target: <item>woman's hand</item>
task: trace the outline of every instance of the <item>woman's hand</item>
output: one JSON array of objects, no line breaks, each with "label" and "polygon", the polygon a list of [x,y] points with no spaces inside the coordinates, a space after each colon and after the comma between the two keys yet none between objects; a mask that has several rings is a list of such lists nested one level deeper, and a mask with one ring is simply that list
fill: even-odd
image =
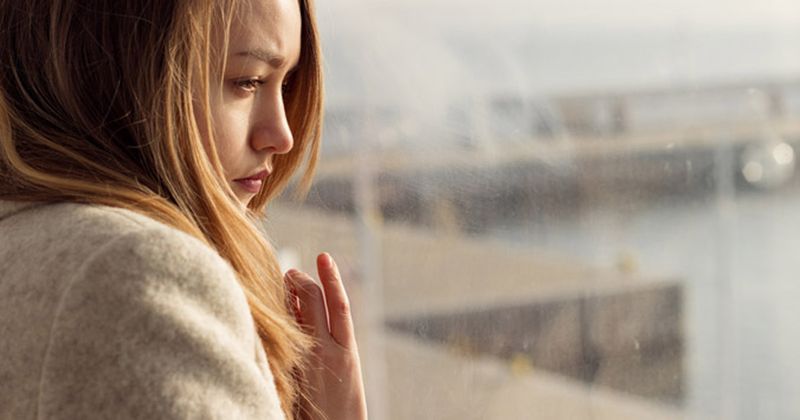
[{"label": "woman's hand", "polygon": [[354,332],[349,300],[344,289],[339,271],[331,256],[326,253],[317,256],[317,268],[322,288],[319,287],[309,275],[293,269],[288,271],[285,276],[294,297],[295,313],[301,326],[315,339],[316,345],[305,370],[300,373],[309,400],[301,404],[301,420],[323,419],[330,420],[367,420],[367,409],[359,357]]}]

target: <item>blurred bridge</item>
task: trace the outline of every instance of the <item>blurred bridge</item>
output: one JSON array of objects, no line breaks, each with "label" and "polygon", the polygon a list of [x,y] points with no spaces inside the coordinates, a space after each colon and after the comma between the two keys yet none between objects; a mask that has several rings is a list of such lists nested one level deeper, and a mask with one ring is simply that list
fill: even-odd
[{"label": "blurred bridge", "polygon": [[[382,151],[371,156],[382,172],[397,174],[492,166],[512,166],[527,162],[543,161],[548,162],[605,157],[619,155],[667,153],[677,148],[709,148],[723,143],[738,145],[781,139],[791,141],[800,138],[800,80],[734,84],[713,86],[562,96],[543,101],[526,101],[522,98],[508,96],[489,98],[471,109],[470,138],[464,147],[447,149]],[[369,153],[357,149],[353,154],[327,157],[323,159],[318,174],[321,178],[346,176],[353,173],[358,153]]]},{"label": "blurred bridge", "polygon": [[[602,199],[613,201],[618,193],[645,199],[659,194],[711,191],[718,183],[720,156],[724,157],[725,172],[734,176],[734,182],[770,188],[781,186],[795,177],[794,149],[800,140],[800,79],[783,81],[558,96],[540,101],[511,96],[499,96],[468,104],[465,121],[467,136],[445,148],[434,140],[431,145],[409,147],[372,151],[365,149],[322,158],[317,178],[325,202],[352,211],[354,179],[367,176],[376,183],[383,216],[404,218],[425,223],[476,226],[486,223],[486,218],[561,210],[583,200]],[[369,113],[353,123],[364,126],[347,134],[355,136],[354,144],[367,144],[392,122],[371,122]],[[439,221],[421,220],[433,214]],[[464,222],[465,216],[481,219]],[[326,140],[336,143],[335,136]]]}]

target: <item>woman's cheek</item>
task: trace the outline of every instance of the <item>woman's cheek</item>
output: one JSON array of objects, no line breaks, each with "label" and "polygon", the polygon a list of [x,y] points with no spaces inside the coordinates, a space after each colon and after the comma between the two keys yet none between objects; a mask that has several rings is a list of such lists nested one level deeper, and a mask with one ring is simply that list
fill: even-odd
[{"label": "woman's cheek", "polygon": [[247,152],[248,118],[240,112],[232,112],[219,119],[216,129],[215,144],[219,158],[227,175],[237,175],[236,163],[242,160],[243,154]]}]

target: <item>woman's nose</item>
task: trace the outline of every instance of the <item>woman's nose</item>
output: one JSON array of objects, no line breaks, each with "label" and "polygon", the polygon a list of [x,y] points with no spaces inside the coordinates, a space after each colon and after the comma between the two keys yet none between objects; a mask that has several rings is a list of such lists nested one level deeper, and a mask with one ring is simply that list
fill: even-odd
[{"label": "woman's nose", "polygon": [[284,106],[282,97],[279,94],[278,97],[269,101],[259,111],[253,129],[250,142],[253,149],[260,152],[269,152],[277,154],[284,154],[289,152],[293,146],[293,137]]}]

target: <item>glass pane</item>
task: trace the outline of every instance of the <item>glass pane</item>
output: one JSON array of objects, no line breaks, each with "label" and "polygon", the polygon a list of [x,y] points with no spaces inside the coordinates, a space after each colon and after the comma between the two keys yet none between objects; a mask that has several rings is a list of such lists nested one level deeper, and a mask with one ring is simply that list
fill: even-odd
[{"label": "glass pane", "polygon": [[795,325],[799,266],[794,254],[800,241],[800,198],[795,163],[800,129],[800,3],[793,0],[711,0],[701,1],[604,0],[390,1],[345,0],[318,4],[327,66],[327,116],[322,159],[314,188],[303,203],[285,197],[270,209],[269,229],[284,258],[311,270],[315,252],[327,249],[340,261],[354,308],[373,419],[800,419],[798,369],[794,359],[800,352],[800,330]]}]

